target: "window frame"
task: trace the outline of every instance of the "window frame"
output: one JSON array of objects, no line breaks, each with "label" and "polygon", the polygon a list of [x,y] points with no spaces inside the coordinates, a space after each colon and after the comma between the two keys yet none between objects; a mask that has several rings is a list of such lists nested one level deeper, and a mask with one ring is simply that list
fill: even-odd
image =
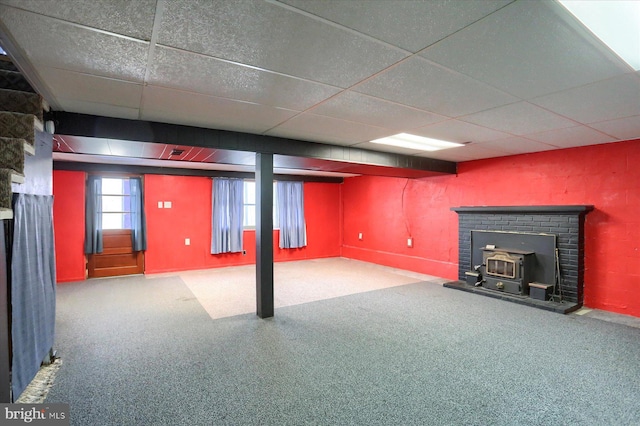
[{"label": "window frame", "polygon": [[[125,194],[125,181],[129,181],[130,177],[109,177],[101,177],[103,187],[103,191],[101,193],[101,204],[102,208],[100,212],[102,219],[102,229],[114,231],[119,230],[130,230],[131,228],[130,221],[131,223],[131,194]],[[121,193],[104,192],[104,186],[105,180],[117,180],[119,181]],[[105,200],[106,197],[113,199],[117,197],[121,199],[119,204],[120,210],[105,210]],[[119,215],[119,227],[105,226],[105,223],[110,223],[105,218],[111,215]],[[129,201],[129,211],[125,207],[127,197]],[[129,218],[129,227],[126,227],[127,215]]]},{"label": "window frame", "polygon": [[[103,208],[100,212],[102,219],[102,230],[107,232],[112,231],[131,230],[131,224],[129,227],[111,228],[106,228],[104,225],[105,221],[104,214],[122,214],[122,224],[126,223],[125,216],[123,216],[128,214],[131,218],[131,204],[129,201],[129,211],[104,211]],[[129,180],[138,177],[144,182],[144,178],[142,175],[134,174],[106,173],[90,173],[87,175],[98,176],[101,180],[108,179],[112,179]],[[131,194],[114,194],[101,192],[101,206],[104,202],[103,196],[112,197],[116,196],[123,197],[131,197]],[[130,218],[129,222],[131,222]]]},{"label": "window frame", "polygon": [[[273,180],[273,229],[278,231],[279,227],[277,200],[276,190],[277,186],[277,181]],[[252,206],[256,212],[256,201],[254,197],[253,203],[247,203],[246,194],[247,184],[251,183],[254,187],[254,194],[256,193],[255,188],[255,180],[251,179],[244,179],[243,182],[244,187],[243,190],[243,213],[246,212],[246,206]],[[243,214],[243,230],[255,230],[256,228],[255,222],[251,225],[252,224],[247,225],[246,218],[246,214]]]}]

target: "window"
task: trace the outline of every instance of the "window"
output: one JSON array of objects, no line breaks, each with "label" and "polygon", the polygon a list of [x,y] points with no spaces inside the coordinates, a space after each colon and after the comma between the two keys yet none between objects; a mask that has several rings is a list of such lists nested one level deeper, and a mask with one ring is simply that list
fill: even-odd
[{"label": "window", "polygon": [[256,221],[256,207],[255,186],[255,182],[244,180],[243,198],[244,198],[243,202],[244,206],[243,217],[243,226],[246,228],[251,227],[255,227]]},{"label": "window", "polygon": [[130,182],[128,178],[102,178],[102,229],[131,229],[131,199]]},{"label": "window", "polygon": [[[244,180],[244,187],[243,196],[244,200],[243,223],[243,228],[255,228],[256,224],[256,194],[255,181]],[[278,229],[278,219],[276,201],[276,181],[273,184],[273,215],[274,229]]]}]

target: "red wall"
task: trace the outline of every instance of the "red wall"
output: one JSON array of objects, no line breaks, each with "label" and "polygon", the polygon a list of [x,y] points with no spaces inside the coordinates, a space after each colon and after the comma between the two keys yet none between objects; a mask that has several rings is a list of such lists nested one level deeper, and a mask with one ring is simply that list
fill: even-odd
[{"label": "red wall", "polygon": [[53,208],[55,239],[56,262],[57,282],[85,280],[85,259],[83,250],[85,221],[84,216],[85,176],[84,172],[63,171],[53,170],[53,182],[54,204]]},{"label": "red wall", "polygon": [[[147,216],[148,238],[148,248],[145,254],[145,273],[154,273],[248,264],[255,264],[255,231],[244,231],[244,247],[246,255],[239,253],[216,255],[210,255],[211,227],[211,190],[212,182],[211,178],[153,175],[145,175],[145,207]],[[305,216],[307,224],[308,246],[300,249],[282,250],[278,249],[278,231],[274,231],[274,257],[275,261],[294,260],[340,256],[340,184],[305,183]],[[158,201],[171,201],[172,209],[158,208]],[[185,246],[185,238],[190,238],[190,246]]]},{"label": "red wall", "polygon": [[[244,231],[244,247],[247,255],[237,254],[210,255],[211,217],[211,188],[212,182],[211,178],[157,175],[145,175],[145,204],[148,233],[148,248],[145,254],[145,273],[156,273],[248,264],[255,264],[255,231]],[[85,172],[54,171],[54,223],[56,230],[56,262],[58,282],[84,280],[85,276],[85,259],[83,251],[84,221]],[[341,240],[340,206],[341,184],[305,183],[305,215],[307,224],[308,246],[300,249],[281,250],[278,246],[278,231],[274,231],[274,257],[276,261],[297,260],[340,256]],[[172,201],[171,209],[158,209],[158,201]],[[190,246],[185,246],[185,238],[190,238]]]},{"label": "red wall", "polygon": [[[346,179],[343,187],[344,213],[344,256],[439,276],[457,280],[458,242],[457,214],[449,209],[456,206],[508,205],[592,204],[596,209],[585,217],[585,306],[636,316],[640,316],[640,157],[640,140],[617,143],[460,163],[457,176],[443,176],[411,181],[393,178],[361,177]],[[414,248],[406,248],[406,237],[414,236]],[[402,193],[405,186],[404,215],[402,205]],[[363,241],[358,240],[358,232],[363,232]]]}]

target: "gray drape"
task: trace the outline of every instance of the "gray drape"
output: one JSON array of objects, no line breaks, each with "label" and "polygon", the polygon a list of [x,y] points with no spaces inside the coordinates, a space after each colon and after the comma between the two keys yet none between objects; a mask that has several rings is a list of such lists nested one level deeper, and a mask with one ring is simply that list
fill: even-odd
[{"label": "gray drape", "polygon": [[277,199],[280,235],[279,240],[279,248],[297,248],[307,246],[306,231],[306,225],[304,215],[304,201],[303,182],[295,182],[277,181]]},{"label": "gray drape", "polygon": [[242,179],[214,178],[212,188],[212,230],[211,253],[216,254],[232,252],[241,252],[243,248],[243,189],[244,185]]},{"label": "gray drape", "polygon": [[102,179],[98,176],[88,176],[85,197],[85,239],[84,250],[86,254],[102,253],[103,249],[102,228]]},{"label": "gray drape", "polygon": [[142,251],[147,249],[147,243],[146,220],[144,206],[144,197],[142,181],[141,177],[130,178],[131,224],[132,246],[134,251]]},{"label": "gray drape", "polygon": [[39,370],[42,361],[53,346],[55,318],[56,288],[53,219],[53,197],[44,195],[14,194],[14,224],[11,269],[12,347],[12,386],[13,396],[17,399]]}]

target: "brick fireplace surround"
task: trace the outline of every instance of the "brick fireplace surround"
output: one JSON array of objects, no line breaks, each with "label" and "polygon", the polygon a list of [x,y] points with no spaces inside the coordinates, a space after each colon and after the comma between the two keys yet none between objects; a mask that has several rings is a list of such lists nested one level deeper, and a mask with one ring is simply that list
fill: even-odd
[{"label": "brick fireplace surround", "polygon": [[[445,283],[445,287],[461,290],[518,303],[561,313],[568,313],[581,308],[583,301],[584,247],[584,223],[586,214],[594,209],[592,205],[553,205],[549,206],[497,206],[455,207],[451,209],[457,213],[459,218],[459,281]],[[512,295],[469,285],[465,281],[465,273],[472,270],[471,259],[471,231],[523,232],[538,234],[556,234],[563,298],[562,302],[543,301],[524,296]]]}]

